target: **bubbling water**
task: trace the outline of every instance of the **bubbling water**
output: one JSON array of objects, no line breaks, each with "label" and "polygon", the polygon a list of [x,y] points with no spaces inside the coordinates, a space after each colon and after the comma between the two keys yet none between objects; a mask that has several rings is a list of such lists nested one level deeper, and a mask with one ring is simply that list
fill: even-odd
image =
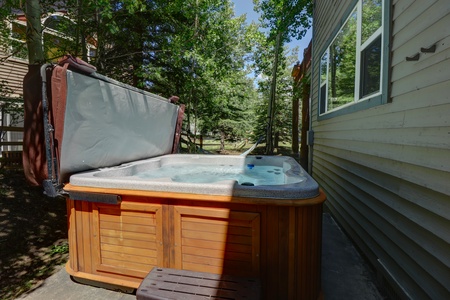
[{"label": "bubbling water", "polygon": [[245,166],[225,165],[207,165],[185,164],[177,164],[175,165],[165,165],[158,169],[146,171],[136,174],[137,177],[145,179],[172,178],[170,179],[175,182],[194,183],[212,183],[225,180],[236,180],[238,184],[251,186],[266,185],[280,185],[285,184],[284,174],[282,168],[274,166],[257,166],[250,164]]}]

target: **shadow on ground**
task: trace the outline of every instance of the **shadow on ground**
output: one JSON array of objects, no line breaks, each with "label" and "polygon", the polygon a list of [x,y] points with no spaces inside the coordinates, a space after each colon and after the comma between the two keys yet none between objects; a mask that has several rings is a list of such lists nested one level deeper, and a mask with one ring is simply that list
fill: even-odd
[{"label": "shadow on ground", "polygon": [[27,185],[23,172],[19,170],[10,170],[0,169],[0,299],[4,300],[13,299],[30,290],[55,272],[55,267],[66,262],[68,257],[66,204],[64,198],[49,198],[44,195],[41,187],[31,187]]}]

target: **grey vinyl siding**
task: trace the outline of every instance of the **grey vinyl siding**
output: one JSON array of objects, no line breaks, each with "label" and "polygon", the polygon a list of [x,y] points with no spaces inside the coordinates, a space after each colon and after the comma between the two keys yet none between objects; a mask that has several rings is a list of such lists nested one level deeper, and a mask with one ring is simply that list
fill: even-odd
[{"label": "grey vinyl siding", "polygon": [[[425,1],[411,0],[385,1],[391,5],[392,27],[389,103],[323,120],[318,119],[319,64],[321,55],[330,39],[355,1],[322,1],[315,1],[313,39],[311,101],[311,118],[314,141],[312,148],[312,174],[324,189],[328,197],[327,206],[377,270],[401,298],[424,299],[450,299],[450,0]],[[406,57],[420,52],[421,47],[426,47],[436,44],[436,53],[421,53],[418,61],[406,61]]]}]

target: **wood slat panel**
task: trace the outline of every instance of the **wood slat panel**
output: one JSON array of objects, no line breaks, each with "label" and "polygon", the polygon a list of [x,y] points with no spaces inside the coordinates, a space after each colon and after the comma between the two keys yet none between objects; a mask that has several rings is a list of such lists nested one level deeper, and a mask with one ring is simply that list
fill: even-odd
[{"label": "wood slat panel", "polygon": [[213,233],[198,231],[187,230],[183,230],[182,236],[186,239],[190,238],[197,239],[201,239],[210,241],[223,242],[237,244],[251,245],[252,243],[252,237],[245,236],[239,235],[232,235],[225,233],[226,234],[220,233]]},{"label": "wood slat panel", "polygon": [[[102,278],[104,280],[105,276],[105,272],[107,275],[108,281],[113,281],[112,284],[115,284],[134,288],[138,288],[142,280],[150,272],[147,270],[129,269],[125,267],[121,267],[106,265],[101,265],[98,270],[101,271],[93,274],[100,275],[96,280],[102,282]],[[113,283],[115,282],[120,282],[121,280],[124,284]],[[134,284],[129,285],[132,281]],[[120,280],[114,280],[118,278]]]},{"label": "wood slat panel", "polygon": [[183,255],[183,264],[188,263],[200,265],[211,266],[221,267],[226,264],[226,268],[238,269],[241,268],[245,269],[250,270],[252,269],[252,265],[251,261],[241,261],[229,260],[227,259],[225,263],[224,261],[224,257],[220,258],[204,257],[196,255],[184,254]]},{"label": "wood slat panel", "polygon": [[[222,207],[230,204],[237,205],[242,205],[247,207],[241,210],[254,211],[259,211],[259,207],[262,207],[266,205],[285,206],[306,206],[320,204],[325,200],[325,194],[312,198],[300,200],[294,199],[266,198],[237,197],[232,195],[220,195],[198,194],[179,193],[175,192],[169,193],[165,192],[141,190],[134,190],[110,188],[76,186],[68,183],[64,187],[64,191],[73,192],[77,191],[89,193],[100,193],[120,195],[122,196],[122,200],[137,198],[133,201],[144,201],[141,199],[156,199],[156,203],[160,203],[162,198],[166,201],[180,200],[185,204],[191,201],[195,203],[202,202],[205,207],[211,206],[211,202]],[[126,204],[122,202],[122,206]],[[253,206],[253,209],[249,208]]]},{"label": "wood slat panel", "polygon": [[156,249],[156,238],[152,240],[133,240],[120,238],[116,236],[111,237],[101,236],[100,241],[101,239],[101,243],[106,244],[124,246],[128,247],[141,248],[145,249],[146,248],[152,249]]},{"label": "wood slat panel", "polygon": [[[203,265],[195,264],[187,262],[186,261],[183,265],[184,269],[187,270],[202,272],[206,272],[216,274],[222,274],[225,270],[224,268],[219,266]],[[246,276],[250,277],[254,276],[254,272],[252,272],[251,268],[247,269],[238,266],[234,268],[228,267],[226,268],[226,272],[229,274],[236,274],[236,276]]]},{"label": "wood slat panel", "polygon": [[183,245],[188,246],[195,246],[201,248],[212,249],[221,250],[225,251],[225,248],[229,251],[244,253],[250,253],[252,250],[252,245],[236,244],[225,244],[222,242],[218,242],[206,240],[202,240],[189,238],[182,238],[181,240]]},{"label": "wood slat panel", "polygon": [[102,261],[103,264],[119,268],[126,269],[130,271],[133,270],[139,270],[145,272],[149,272],[154,266],[154,264],[146,264],[142,262],[138,262],[136,263],[128,261],[123,261],[105,258]]},{"label": "wood slat panel", "polygon": [[127,254],[135,255],[140,256],[157,257],[157,251],[154,249],[145,249],[115,245],[105,244],[101,243],[101,248],[102,254],[104,250],[105,251],[117,252]]},{"label": "wood slat panel", "polygon": [[[229,224],[225,221],[218,220],[214,220],[214,224],[211,224],[211,221],[207,219],[199,219],[191,218],[185,217],[187,218],[183,218],[182,228],[187,230],[191,229],[192,230],[196,230],[208,232],[223,233],[227,233],[232,234],[237,233],[243,235],[251,236],[251,228],[249,228],[249,221],[244,221],[230,220]],[[240,226],[236,226],[238,222]]]},{"label": "wood slat panel", "polygon": [[[142,256],[126,254],[127,253],[119,253],[115,252],[103,251],[102,254],[103,260],[101,261],[105,264],[110,264],[112,263],[107,263],[108,260],[114,260],[126,262],[138,263],[142,263],[148,265],[157,265],[157,261],[155,257]],[[122,266],[117,264],[116,266]]]},{"label": "wood slat panel", "polygon": [[100,228],[103,230],[115,230],[120,231],[137,232],[154,234],[156,233],[156,229],[154,224],[144,225],[139,225],[128,223],[129,224],[124,224],[116,220],[116,222],[110,222],[100,221]]},{"label": "wood slat panel", "polygon": [[223,272],[223,266],[219,266],[203,265],[186,262],[184,262],[183,265],[183,270],[197,271],[200,272],[206,272],[214,274],[222,274]]},{"label": "wood slat panel", "polygon": [[78,227],[76,223],[76,217],[77,213],[76,212],[75,201],[67,199],[66,202],[68,222],[68,242],[70,251],[69,252],[69,259],[70,269],[75,272],[79,272],[78,256],[78,252],[77,237]]},{"label": "wood slat panel", "polygon": [[268,291],[266,295],[267,299],[277,299],[278,295],[277,294],[280,288],[279,286],[280,284],[278,276],[279,272],[279,256],[277,251],[279,242],[278,239],[279,238],[278,234],[279,228],[278,229],[279,221],[279,212],[278,207],[269,207],[267,211],[267,225],[266,237],[268,242],[266,246],[267,256],[267,271],[264,275],[267,283],[274,287]]},{"label": "wood slat panel", "polygon": [[120,223],[129,224],[151,225],[155,225],[155,214],[151,213],[144,215],[138,212],[121,211],[117,209],[111,210],[113,209],[103,210],[103,208],[100,212],[100,220],[108,222],[118,222],[120,219]]},{"label": "wood slat panel", "polygon": [[278,246],[277,244],[278,261],[279,265],[277,277],[278,277],[279,285],[278,297],[281,299],[288,299],[289,285],[288,287],[289,282],[288,278],[289,270],[289,265],[293,263],[288,260],[289,256],[289,246],[290,248],[289,239],[289,207],[279,207],[278,210]]},{"label": "wood slat panel", "polygon": [[216,258],[223,258],[238,261],[251,261],[252,259],[252,252],[243,252],[245,253],[230,251],[228,248],[227,251],[210,249],[194,247],[187,246],[183,246],[183,253],[190,255],[196,255],[205,257]]},{"label": "wood slat panel", "polygon": [[92,256],[96,254],[95,253],[96,250],[92,249],[91,244],[90,246],[91,240],[91,228],[89,225],[92,221],[92,204],[87,202],[83,202],[82,205],[82,221],[85,227],[83,231],[84,231],[83,236],[83,243],[84,247],[83,248],[85,259],[85,270],[88,272],[92,272]]},{"label": "wood slat panel", "polygon": [[156,238],[155,234],[147,233],[136,232],[120,231],[104,229],[100,229],[100,235],[103,236],[107,236],[111,237],[118,236],[121,238],[126,239],[138,240],[149,241],[155,241]]},{"label": "wood slat panel", "polygon": [[[260,225],[259,214],[255,213],[231,211],[227,209],[211,208],[183,207],[174,207],[175,232],[179,232],[175,237],[175,243],[181,245],[175,249],[178,267],[183,269],[190,270],[201,271],[203,266],[205,271],[213,269],[217,271],[225,272],[225,274],[242,275],[242,269],[237,268],[238,265],[248,265],[250,270],[249,272],[254,274],[259,273],[259,242],[257,242],[257,251],[255,247],[256,240],[259,240],[259,229]],[[209,225],[204,222],[208,219]],[[253,258],[257,256],[257,261]],[[258,234],[256,238],[254,233]],[[238,224],[240,226],[232,226]]]},{"label": "wood slat panel", "polygon": [[161,205],[155,204],[147,204],[139,202],[129,202],[118,205],[95,204],[93,229],[94,227],[97,232],[94,239],[94,248],[98,249],[99,253],[94,263],[97,271],[104,272],[111,272],[119,276],[128,276],[132,274],[144,274],[154,267],[162,264],[162,232],[161,219]]}]

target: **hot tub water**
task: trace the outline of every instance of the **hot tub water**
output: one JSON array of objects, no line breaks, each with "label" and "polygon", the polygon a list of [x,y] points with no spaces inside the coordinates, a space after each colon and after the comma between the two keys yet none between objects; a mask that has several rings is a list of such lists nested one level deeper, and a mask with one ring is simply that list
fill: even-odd
[{"label": "hot tub water", "polygon": [[226,180],[236,180],[241,185],[253,186],[264,185],[281,185],[285,184],[285,180],[282,168],[274,166],[248,164],[244,166],[228,165],[208,165],[186,164],[179,164],[175,165],[166,165],[154,170],[149,170],[137,173],[135,176],[144,179],[170,178],[173,182],[198,183],[211,183]]}]

